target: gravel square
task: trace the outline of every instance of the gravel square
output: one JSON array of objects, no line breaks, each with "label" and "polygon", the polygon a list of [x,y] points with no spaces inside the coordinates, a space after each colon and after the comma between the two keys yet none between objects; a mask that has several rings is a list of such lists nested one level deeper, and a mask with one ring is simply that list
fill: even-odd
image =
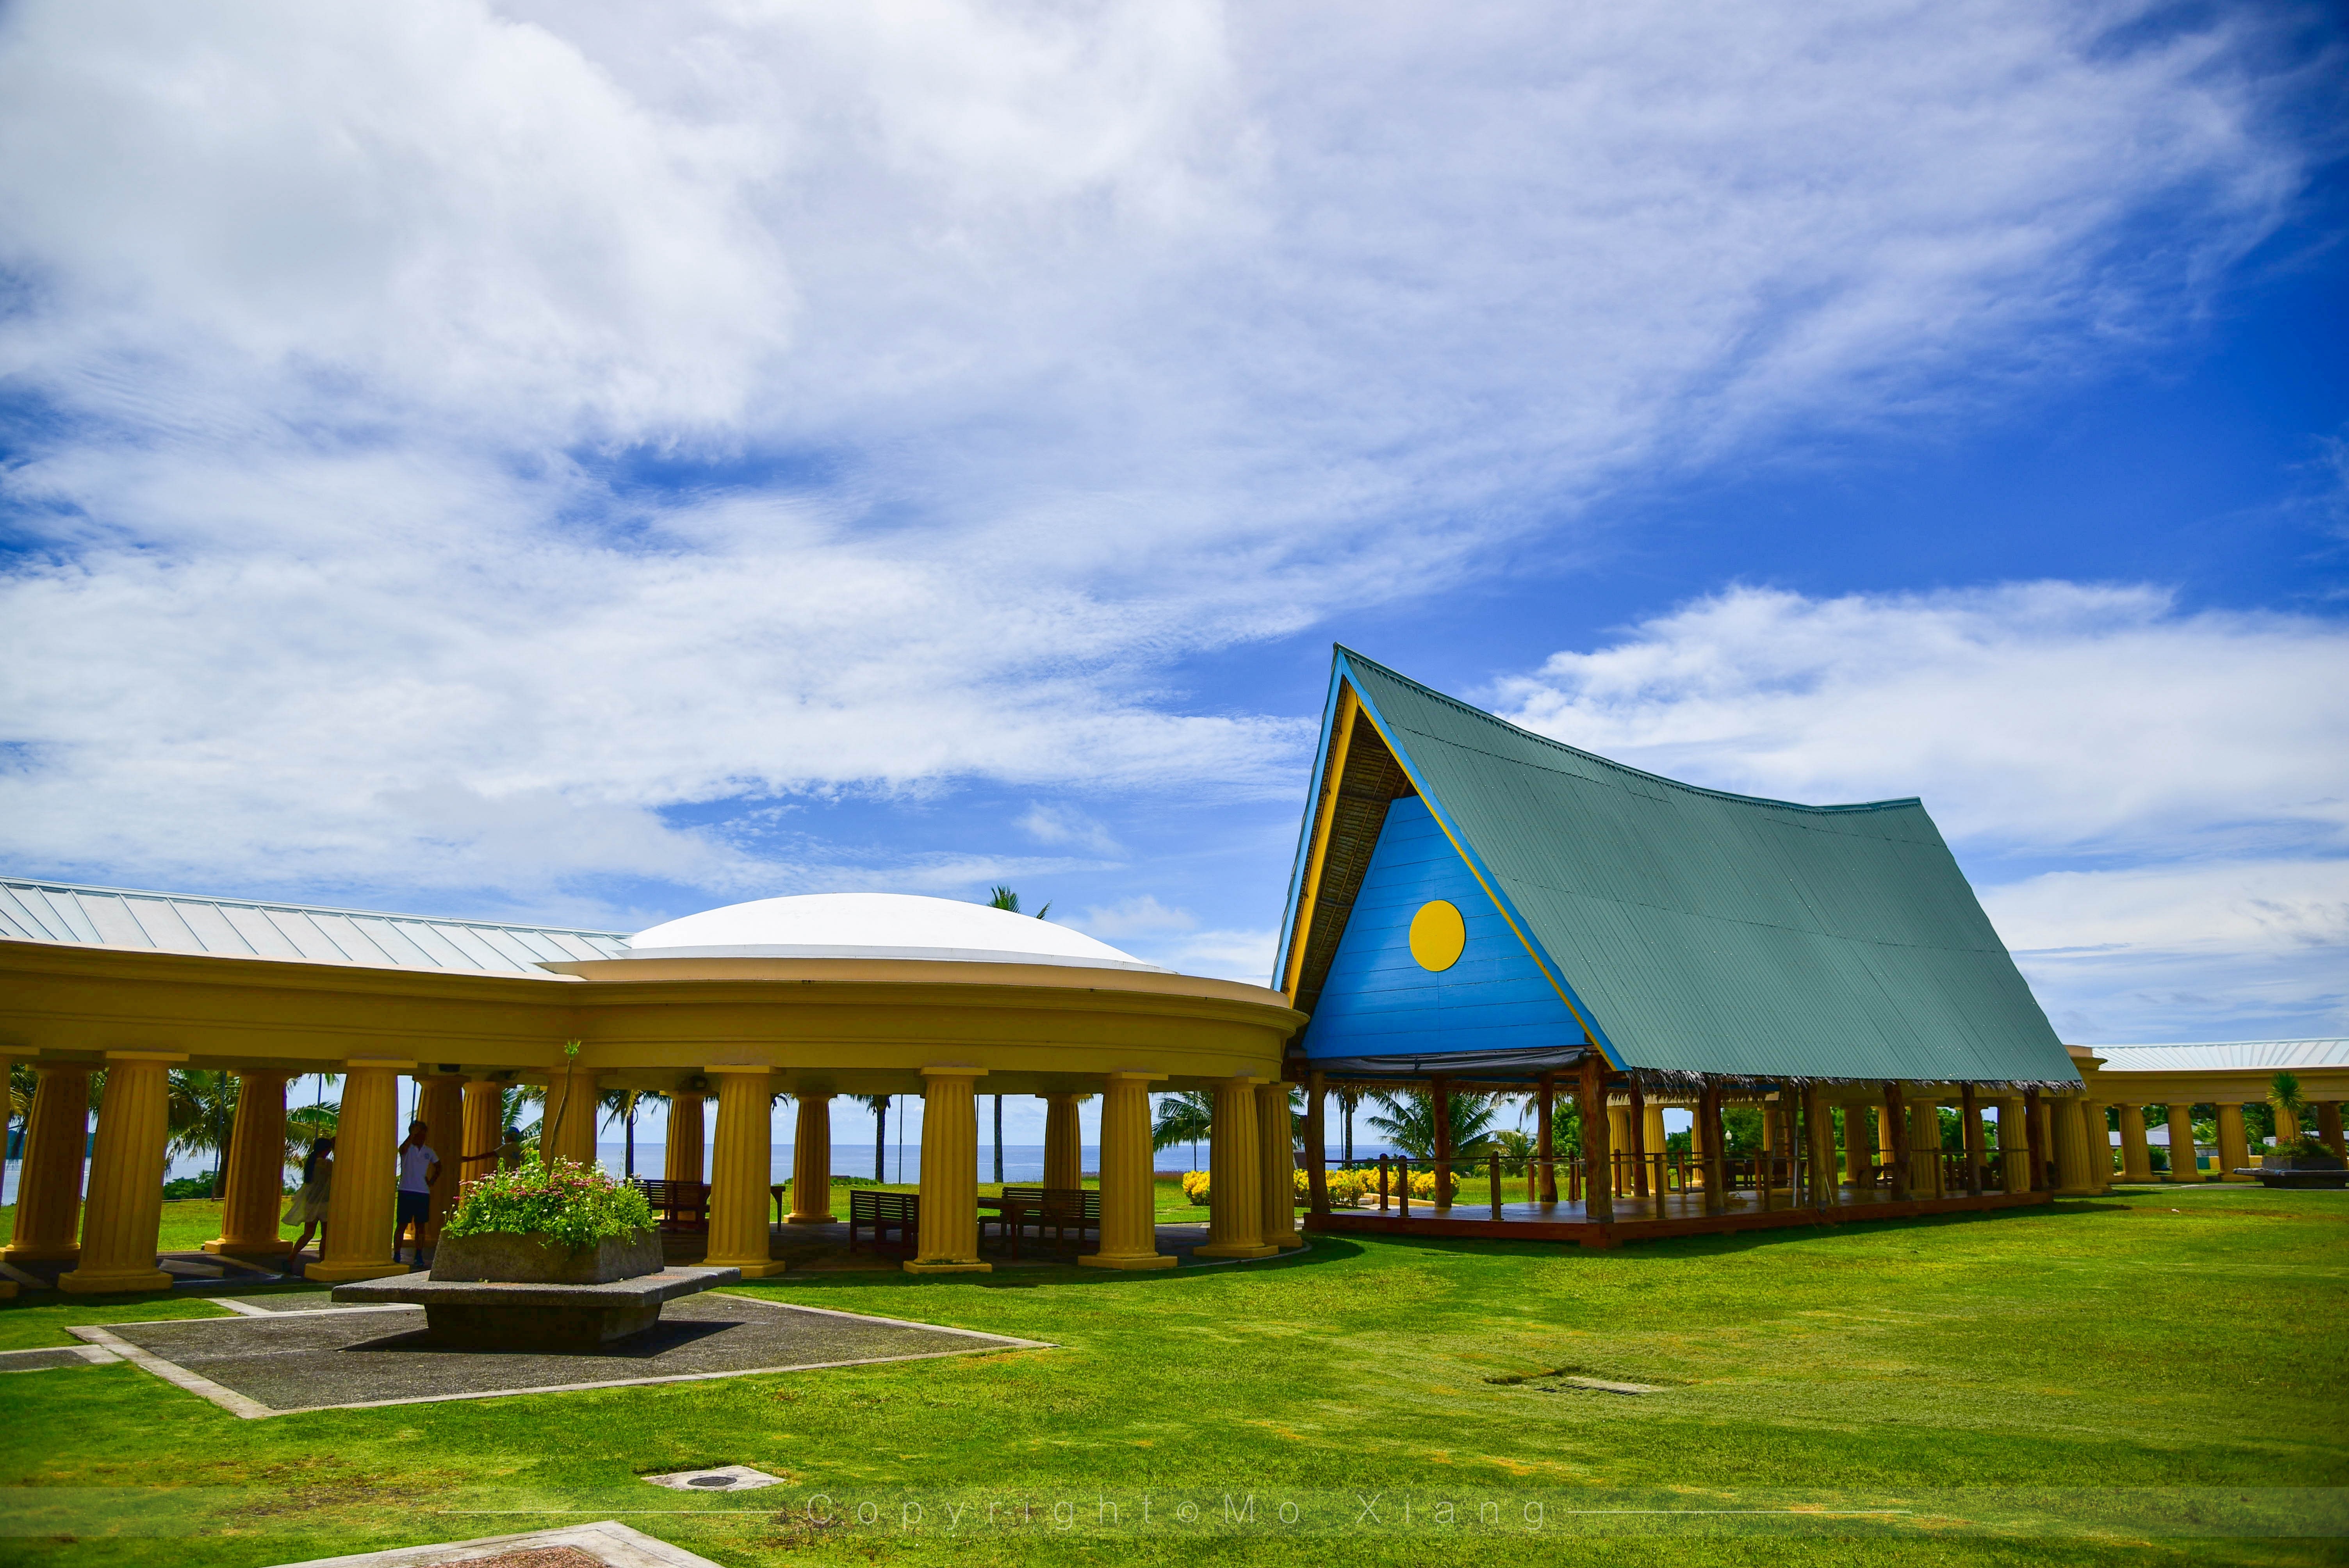
[{"label": "gravel square", "polygon": [[303,1410],[412,1403],[682,1380],[1046,1346],[1038,1342],[708,1292],[669,1303],[655,1328],[595,1354],[538,1354],[444,1349],[426,1342],[421,1308],[279,1314],[75,1328],[72,1332],[242,1416],[261,1417]]}]

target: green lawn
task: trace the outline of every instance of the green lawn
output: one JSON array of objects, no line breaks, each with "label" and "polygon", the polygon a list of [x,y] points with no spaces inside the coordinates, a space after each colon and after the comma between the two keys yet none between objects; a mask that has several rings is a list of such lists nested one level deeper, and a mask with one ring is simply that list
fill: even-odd
[{"label": "green lawn", "polygon": [[[2218,1188],[2140,1191],[1990,1215],[1651,1243],[1597,1253],[1534,1243],[1330,1239],[1282,1261],[1133,1277],[1071,1269],[923,1279],[881,1273],[787,1276],[743,1293],[1055,1341],[1057,1350],[643,1387],[241,1420],[128,1366],[0,1377],[0,1459],[11,1482],[47,1488],[181,1488],[141,1511],[120,1491],[10,1498],[0,1557],[29,1563],[259,1564],[612,1516],[731,1565],[802,1560],[1752,1563],[2340,1563],[2349,1442],[2339,1396],[2349,1349],[2349,1195]],[[0,1307],[0,1345],[66,1344],[62,1325],[211,1311],[185,1301]],[[751,1496],[694,1498],[639,1485],[636,1474],[738,1461],[787,1476],[791,1485]],[[1661,1387],[1645,1398],[1566,1389],[1560,1370]],[[1839,1520],[1766,1511],[1820,1502],[1912,1511]],[[1221,1523],[1224,1495],[1257,1499],[1253,1522]],[[1695,1514],[1568,1512],[1574,1508],[1764,1510]],[[810,1495],[823,1493],[833,1523],[809,1523]]]}]

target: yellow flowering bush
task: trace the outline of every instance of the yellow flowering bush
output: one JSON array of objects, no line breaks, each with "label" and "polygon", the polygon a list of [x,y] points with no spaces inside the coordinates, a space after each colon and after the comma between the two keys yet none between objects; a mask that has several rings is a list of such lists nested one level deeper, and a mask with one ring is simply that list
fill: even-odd
[{"label": "yellow flowering bush", "polygon": [[1185,1172],[1181,1178],[1182,1190],[1192,1203],[1200,1206],[1206,1206],[1209,1202],[1209,1172],[1201,1170]]}]

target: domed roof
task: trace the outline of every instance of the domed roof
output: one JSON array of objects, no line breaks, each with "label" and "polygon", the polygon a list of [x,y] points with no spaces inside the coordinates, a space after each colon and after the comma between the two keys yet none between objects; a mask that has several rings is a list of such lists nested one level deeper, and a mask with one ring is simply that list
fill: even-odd
[{"label": "domed roof", "polygon": [[772,898],[721,907],[650,927],[630,938],[627,958],[740,957],[874,958],[1048,965],[1164,972],[1061,924],[974,903],[926,896],[878,893],[826,893]]}]

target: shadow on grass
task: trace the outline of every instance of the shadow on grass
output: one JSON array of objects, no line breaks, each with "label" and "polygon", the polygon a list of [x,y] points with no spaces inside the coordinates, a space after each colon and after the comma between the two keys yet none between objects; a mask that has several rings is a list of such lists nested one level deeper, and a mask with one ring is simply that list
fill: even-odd
[{"label": "shadow on grass", "polygon": [[1210,1265],[1185,1264],[1170,1270],[1133,1271],[1090,1268],[1075,1264],[1057,1264],[1042,1269],[1009,1273],[916,1275],[896,1271],[796,1271],[779,1277],[720,1287],[729,1291],[754,1292],[761,1286],[786,1285],[795,1288],[820,1284],[827,1292],[950,1286],[994,1291],[1075,1286],[1097,1289],[1200,1283],[1237,1274],[1253,1274],[1317,1267],[1361,1256],[1366,1249],[1354,1239],[1316,1235],[1306,1249],[1276,1257]]}]

